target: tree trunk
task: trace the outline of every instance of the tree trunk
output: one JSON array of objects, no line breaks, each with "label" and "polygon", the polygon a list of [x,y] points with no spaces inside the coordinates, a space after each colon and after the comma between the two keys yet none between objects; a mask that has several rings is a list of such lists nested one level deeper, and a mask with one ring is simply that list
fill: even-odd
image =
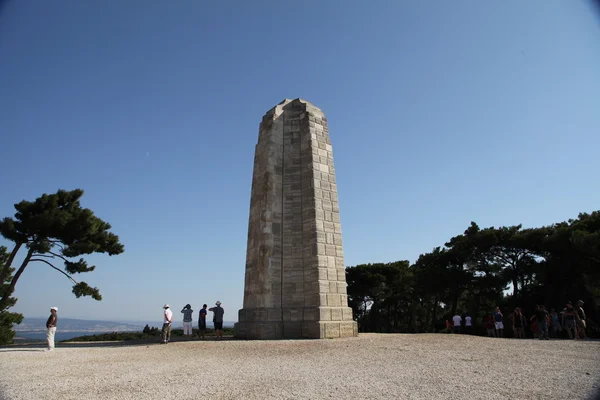
[{"label": "tree trunk", "polygon": [[30,249],[29,250],[23,262],[20,267],[15,274],[8,287],[0,300],[0,310],[4,310],[9,299],[14,290],[16,284],[19,278],[23,272],[32,256],[34,250]]},{"label": "tree trunk", "polygon": [[433,333],[435,333],[436,330],[435,329],[437,318],[437,314],[438,298],[438,294],[436,293],[434,300],[432,314],[431,328]]},{"label": "tree trunk", "polygon": [[459,290],[458,286],[457,286],[453,295],[451,311],[451,316],[457,315],[456,314],[456,313],[458,302],[459,294]]},{"label": "tree trunk", "polygon": [[2,271],[0,271],[0,284],[4,282],[4,279],[8,276],[8,272],[16,255],[20,249],[23,243],[18,241],[10,254],[6,263]]},{"label": "tree trunk", "polygon": [[513,298],[517,298],[518,288],[518,277],[515,275],[512,280],[513,286]]}]

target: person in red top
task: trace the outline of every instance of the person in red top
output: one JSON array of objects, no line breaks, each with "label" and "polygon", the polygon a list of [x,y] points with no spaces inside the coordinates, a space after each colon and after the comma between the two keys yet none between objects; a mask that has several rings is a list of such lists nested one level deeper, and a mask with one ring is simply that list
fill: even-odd
[{"label": "person in red top", "polygon": [[492,314],[488,314],[484,317],[483,322],[485,327],[487,331],[488,337],[495,337],[495,329],[494,318]]}]

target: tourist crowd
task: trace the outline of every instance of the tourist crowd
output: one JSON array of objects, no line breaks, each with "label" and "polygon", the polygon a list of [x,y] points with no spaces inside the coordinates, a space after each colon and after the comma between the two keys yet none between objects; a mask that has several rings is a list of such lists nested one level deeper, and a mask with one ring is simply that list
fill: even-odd
[{"label": "tourist crowd", "polygon": [[[213,321],[215,332],[217,338],[222,338],[223,320],[224,310],[221,306],[221,302],[217,301],[214,307],[208,309],[205,303],[200,310],[198,316],[198,337],[204,340],[206,328],[206,319],[207,311],[213,312]],[[170,341],[171,333],[171,328],[173,320],[173,313],[167,303],[163,307],[164,311],[163,316],[162,338],[161,343],[166,344]],[[181,310],[183,317],[184,336],[192,336],[193,309],[189,303]]]},{"label": "tourist crowd", "polygon": [[[527,318],[520,307],[515,308],[506,318],[498,306],[495,311],[484,315],[482,322],[489,337],[504,337],[505,324],[511,324],[514,338],[526,338],[528,330],[532,333],[533,337],[542,340],[547,340],[551,337],[556,338],[567,338],[577,340],[586,339],[586,331],[587,325],[585,312],[583,308],[584,303],[580,299],[577,303],[577,307],[573,307],[572,303],[568,302],[562,311],[558,312],[553,308],[548,312],[544,305],[537,305],[531,316]],[[473,327],[473,321],[469,314],[457,315],[452,316],[452,321],[446,319],[446,326],[447,332],[471,334]]]}]

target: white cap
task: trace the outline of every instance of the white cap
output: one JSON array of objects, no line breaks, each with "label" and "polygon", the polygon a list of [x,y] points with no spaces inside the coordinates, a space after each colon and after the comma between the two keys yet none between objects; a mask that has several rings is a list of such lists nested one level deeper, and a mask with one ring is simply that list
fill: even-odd
[{"label": "white cap", "polygon": [[169,308],[169,306],[170,305],[166,304],[162,307],[165,308]]},{"label": "white cap", "polygon": [[218,300],[215,304],[218,306],[222,305],[221,304],[220,300],[219,302]]},{"label": "white cap", "polygon": [[56,311],[58,311],[58,308],[56,307],[52,307],[49,309]]}]

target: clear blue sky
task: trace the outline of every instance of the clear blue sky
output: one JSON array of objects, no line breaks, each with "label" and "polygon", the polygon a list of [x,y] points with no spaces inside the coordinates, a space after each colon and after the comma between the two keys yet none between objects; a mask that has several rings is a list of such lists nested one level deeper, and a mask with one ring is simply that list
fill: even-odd
[{"label": "clear blue sky", "polygon": [[29,1],[5,1],[0,12],[0,131],[2,142],[0,216],[13,216],[12,204],[60,189],[84,188],[83,204],[111,224],[127,248],[123,255],[93,257],[97,270],[81,277],[101,290],[105,300],[75,299],[66,278],[40,263],[30,265],[17,285],[18,305],[13,309],[31,317],[47,315],[48,306],[59,305],[62,317],[161,321],[161,306],[168,301],[176,311],[188,302],[195,306],[222,300],[227,320],[235,320],[242,304],[247,228],[254,149],[262,115],[284,98],[304,97],[322,109],[328,118],[336,162],[346,265],[416,258],[463,231],[472,220],[483,226],[519,224],[538,227],[599,209],[600,133],[600,20],[590,2],[581,1],[326,1],[213,1]]}]

